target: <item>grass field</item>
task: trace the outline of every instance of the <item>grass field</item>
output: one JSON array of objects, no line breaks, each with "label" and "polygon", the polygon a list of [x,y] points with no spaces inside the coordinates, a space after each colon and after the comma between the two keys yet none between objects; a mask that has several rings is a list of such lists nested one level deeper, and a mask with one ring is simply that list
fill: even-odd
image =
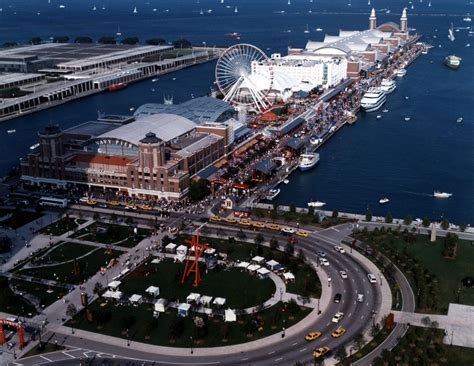
[{"label": "grass field", "polygon": [[0,312],[4,312],[16,315],[28,315],[30,312],[32,315],[36,315],[36,309],[28,302],[18,295],[15,295],[10,288],[9,285],[8,278],[0,276]]},{"label": "grass field", "polygon": [[134,234],[133,227],[115,224],[95,222],[94,223],[73,234],[71,237],[80,239],[82,240],[96,242],[106,244],[115,244],[124,247],[133,247],[145,238],[151,235],[152,231],[147,229],[139,228],[136,235]]},{"label": "grass field", "polygon": [[223,297],[227,299],[226,306],[233,308],[244,308],[258,305],[269,299],[275,291],[275,285],[271,279],[262,280],[245,272],[241,272],[237,269],[213,271],[205,273],[205,269],[201,269],[202,284],[197,288],[193,288],[192,283],[194,277],[189,277],[185,283],[181,284],[181,277],[183,273],[184,264],[180,263],[174,263],[170,261],[165,261],[158,264],[146,263],[132,272],[122,283],[121,290],[128,295],[137,294],[146,295],[145,291],[148,287],[153,285],[160,288],[160,296],[169,300],[178,300],[181,302],[185,302],[188,295],[192,292],[196,292],[205,295],[215,297]]},{"label": "grass field", "polygon": [[59,236],[66,233],[67,232],[76,229],[79,225],[76,223],[74,218],[66,217],[63,218],[49,225],[41,230],[41,233],[46,234],[50,234],[55,236]]},{"label": "grass field", "polygon": [[20,280],[16,279],[12,279],[11,284],[17,288],[17,290],[25,293],[29,293],[39,299],[40,305],[48,306],[59,299],[63,296],[68,293],[67,289],[62,287],[49,286],[28,281]]},{"label": "grass field", "polygon": [[[73,324],[70,320],[67,325],[86,330],[123,338],[126,345],[126,334],[124,330],[128,328],[130,340],[166,346],[181,347],[191,347],[190,337],[193,336],[193,347],[212,347],[229,345],[251,341],[282,331],[283,320],[288,328],[308,315],[311,310],[304,308],[300,308],[298,314],[290,315],[289,311],[284,311],[284,306],[280,303],[255,315],[247,315],[238,317],[238,322],[226,323],[220,318],[205,319],[205,327],[198,329],[195,325],[191,316],[184,318],[177,318],[177,309],[170,309],[165,313],[160,314],[158,319],[154,320],[151,305],[141,305],[137,307],[129,306],[116,306],[110,302],[101,307],[100,302],[96,301],[89,306],[94,318],[92,322],[86,321],[85,312],[80,312],[76,317]],[[98,321],[101,317],[107,321]]]},{"label": "grass field", "polygon": [[96,249],[97,248],[89,245],[69,242],[66,242],[57,246],[51,251],[45,255],[39,258],[35,259],[34,264],[38,265],[42,263],[60,263],[74,259],[82,256]]}]

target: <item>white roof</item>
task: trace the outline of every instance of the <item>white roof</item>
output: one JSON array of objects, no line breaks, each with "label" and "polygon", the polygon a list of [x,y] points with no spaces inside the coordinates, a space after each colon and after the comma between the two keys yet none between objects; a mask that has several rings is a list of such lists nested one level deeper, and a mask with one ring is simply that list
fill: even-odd
[{"label": "white roof", "polygon": [[225,304],[226,300],[225,298],[217,297],[216,297],[213,302],[213,304],[222,306],[223,305]]},{"label": "white roof", "polygon": [[152,260],[151,263],[157,264],[161,262],[160,258],[156,258]]},{"label": "white roof", "polygon": [[145,138],[145,135],[149,132],[153,132],[160,139],[166,142],[191,131],[196,127],[195,123],[184,117],[172,114],[163,113],[161,114],[155,114],[143,117],[133,122],[121,126],[116,129],[107,132],[97,137],[100,139],[117,139],[129,142],[134,145],[138,145],[139,141]]},{"label": "white roof", "polygon": [[187,253],[188,247],[184,245],[181,245],[177,247],[176,251],[179,252]]},{"label": "white roof", "polygon": [[247,262],[244,261],[239,263],[238,262],[237,267],[242,268],[247,268],[250,264]]},{"label": "white roof", "polygon": [[[216,251],[216,249],[212,248],[207,248],[205,251],[205,253],[211,255],[215,253]],[[194,247],[193,248],[194,250]]]},{"label": "white roof", "polygon": [[261,269],[261,266],[256,264],[251,264],[253,265],[249,265],[247,268],[247,270],[248,270],[252,272],[257,271],[260,267]]},{"label": "white roof", "polygon": [[264,261],[265,259],[263,257],[259,256],[256,256],[252,258],[252,261],[258,263],[260,263]]},{"label": "white roof", "polygon": [[273,267],[278,265],[280,264],[276,261],[272,259],[273,260],[271,260],[265,263],[268,264],[266,265]]},{"label": "white roof", "polygon": [[263,267],[262,267],[258,269],[257,272],[260,275],[265,275],[270,273],[271,272],[267,269]]},{"label": "white roof", "polygon": [[158,292],[159,294],[159,287],[151,286],[146,289],[146,292],[154,295],[155,294]]},{"label": "white roof", "polygon": [[119,300],[122,296],[122,292],[118,291],[113,291],[107,290],[103,295],[104,298],[113,298]]},{"label": "white roof", "polygon": [[121,284],[121,281],[114,281],[110,282],[107,286],[108,287],[114,289],[118,288]]},{"label": "white roof", "polygon": [[142,296],[137,294],[133,294],[129,299],[130,302],[140,302],[142,300]]},{"label": "white roof", "polygon": [[172,249],[176,248],[177,245],[173,243],[170,243],[166,245],[165,248],[168,249]]},{"label": "white roof", "polygon": [[126,268],[119,273],[122,275],[124,275],[128,273],[129,271],[130,273],[130,269],[128,268]]},{"label": "white roof", "polygon": [[201,295],[200,302],[202,304],[210,304],[213,298],[214,297],[208,296],[203,295],[202,297]]},{"label": "white roof", "polygon": [[294,280],[295,278],[295,276],[290,272],[285,272],[287,273],[283,273],[283,277],[287,280]]},{"label": "white roof", "polygon": [[178,306],[178,310],[183,310],[188,311],[191,307],[191,305],[186,303],[182,303]]},{"label": "white roof", "polygon": [[236,320],[236,314],[234,310],[230,309],[226,309],[225,312],[225,321],[228,322],[235,322]]},{"label": "white roof", "polygon": [[201,295],[197,293],[190,293],[187,297],[187,299],[186,297],[187,302],[195,301],[197,302],[200,298]]}]

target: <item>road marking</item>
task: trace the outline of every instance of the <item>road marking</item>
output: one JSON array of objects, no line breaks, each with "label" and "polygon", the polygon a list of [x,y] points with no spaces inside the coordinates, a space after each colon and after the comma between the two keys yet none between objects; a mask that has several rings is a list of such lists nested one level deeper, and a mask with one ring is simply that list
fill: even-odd
[{"label": "road marking", "polygon": [[299,352],[303,352],[307,350],[307,348],[302,348],[304,349],[299,350]]},{"label": "road marking", "polygon": [[323,341],[327,339],[327,337],[325,337],[320,340]]},{"label": "road marking", "polygon": [[39,356],[49,362],[53,362],[53,360],[46,357],[42,355]]},{"label": "road marking", "polygon": [[63,354],[73,359],[77,358],[76,357],[71,355],[64,351],[63,353],[62,351]]},{"label": "road marking", "polygon": [[346,293],[346,289],[344,289],[344,293]]},{"label": "road marking", "polygon": [[349,313],[348,317],[351,317],[352,313]]},{"label": "road marking", "polygon": [[294,346],[298,344],[298,342],[296,342],[291,345]]},{"label": "road marking", "polygon": [[366,304],[367,308],[369,306],[369,302],[367,302]]},{"label": "road marking", "polygon": [[272,351],[267,354],[269,355],[276,353],[274,352],[276,351]]},{"label": "road marking", "polygon": [[340,232],[340,230],[338,230],[333,227],[331,227],[331,229],[337,232]]},{"label": "road marking", "polygon": [[245,361],[249,359],[247,358],[242,358],[241,361]]},{"label": "road marking", "polygon": [[279,361],[283,360],[283,358],[281,357],[277,359],[275,359],[276,362]]}]

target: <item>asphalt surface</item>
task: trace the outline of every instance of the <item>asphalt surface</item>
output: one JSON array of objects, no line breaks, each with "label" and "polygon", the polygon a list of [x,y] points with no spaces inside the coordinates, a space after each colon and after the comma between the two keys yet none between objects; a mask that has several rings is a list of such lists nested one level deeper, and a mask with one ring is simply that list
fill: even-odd
[{"label": "asphalt surface", "polygon": [[[312,349],[326,345],[333,350],[353,340],[355,336],[373,324],[373,311],[377,311],[380,301],[381,294],[378,284],[370,284],[367,278],[368,269],[348,255],[335,252],[334,245],[347,233],[338,231],[325,231],[328,237],[320,235],[312,235],[308,238],[299,238],[295,249],[302,249],[306,257],[314,261],[319,260],[315,252],[324,251],[331,266],[317,267],[317,271],[324,271],[331,279],[331,303],[315,321],[307,323],[299,333],[293,336],[287,336],[277,345],[266,346],[255,350],[247,350],[243,347],[242,352],[220,356],[213,356],[199,355],[199,349],[191,355],[191,348],[188,356],[173,356],[154,354],[135,350],[128,348],[124,339],[124,346],[120,347],[76,337],[72,335],[67,336],[63,339],[58,335],[61,344],[87,350],[92,350],[105,356],[110,355],[115,355],[117,361],[123,357],[124,362],[131,358],[161,364],[184,365],[214,364],[229,365],[288,365],[312,360]],[[305,342],[304,337],[309,331],[318,331],[322,333],[320,338],[312,342]],[[346,334],[337,339],[331,337],[331,332],[340,326],[346,328]],[[42,358],[42,362],[53,364],[64,364],[65,359],[55,361],[52,356],[46,354],[47,360]],[[233,226],[225,226],[226,235],[236,235],[240,228]],[[339,311],[344,313],[343,319],[337,324],[331,322],[332,317]],[[336,293],[342,293],[342,299],[340,303],[333,303],[332,299]],[[357,293],[363,293],[365,298],[363,303],[356,303]],[[31,360],[21,360],[21,364],[29,365],[39,361],[35,358]],[[280,243],[287,238],[275,232],[269,232],[278,238]],[[348,279],[342,279],[338,270],[345,270],[348,275]],[[258,232],[246,231],[247,237],[252,238]],[[165,221],[180,220],[179,216],[174,216]],[[328,286],[328,282],[321,285]],[[269,233],[264,233],[267,238]]]}]

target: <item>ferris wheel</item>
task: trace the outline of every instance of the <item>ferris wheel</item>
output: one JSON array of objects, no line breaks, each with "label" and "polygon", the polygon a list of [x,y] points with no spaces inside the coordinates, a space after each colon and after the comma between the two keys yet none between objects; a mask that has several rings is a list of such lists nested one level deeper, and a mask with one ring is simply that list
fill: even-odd
[{"label": "ferris wheel", "polygon": [[[258,48],[252,45],[246,44],[237,44],[225,50],[218,60],[215,72],[217,86],[224,96],[224,101],[227,101],[237,106],[258,111],[262,111],[268,108],[272,104],[267,97],[271,90],[273,83],[273,71],[266,55]],[[252,64],[253,60],[266,67],[260,68],[258,73],[252,73]]]}]

